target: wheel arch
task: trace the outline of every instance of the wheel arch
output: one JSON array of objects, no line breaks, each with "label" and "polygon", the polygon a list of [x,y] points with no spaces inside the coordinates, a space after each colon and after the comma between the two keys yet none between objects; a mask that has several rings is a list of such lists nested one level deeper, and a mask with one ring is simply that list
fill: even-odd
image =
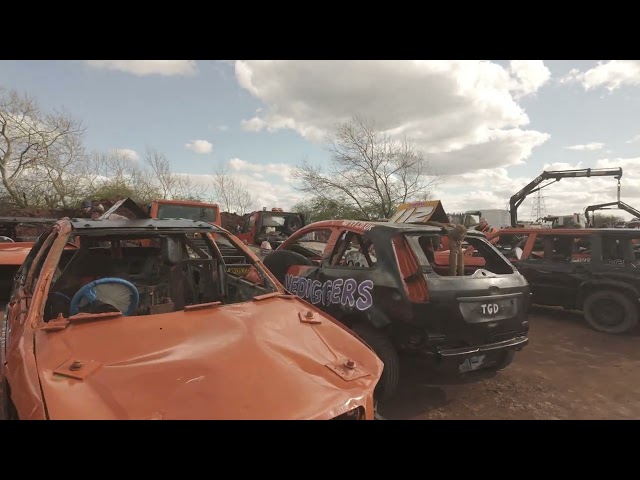
[{"label": "wheel arch", "polygon": [[593,280],[587,281],[581,284],[576,302],[577,307],[582,310],[585,300],[591,292],[607,289],[613,289],[621,292],[628,296],[640,307],[640,299],[639,301],[640,294],[636,288],[627,283],[620,281],[605,279],[607,280]]}]

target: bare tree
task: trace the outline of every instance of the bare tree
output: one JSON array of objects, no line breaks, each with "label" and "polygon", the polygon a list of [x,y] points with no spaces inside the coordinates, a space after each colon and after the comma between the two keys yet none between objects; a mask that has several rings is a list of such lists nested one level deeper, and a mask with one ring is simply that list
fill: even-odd
[{"label": "bare tree", "polygon": [[134,161],[118,152],[105,153],[95,153],[88,159],[85,180],[89,196],[100,198],[119,198],[130,197],[140,202],[145,203],[162,196],[161,190],[151,169],[143,168]]},{"label": "bare tree", "polygon": [[86,174],[86,157],[82,140],[78,135],[70,135],[64,137],[55,147],[55,154],[42,166],[46,173],[48,192],[45,196],[45,204],[51,208],[61,207],[68,208],[79,203],[86,193],[82,187],[84,178]]},{"label": "bare tree", "polygon": [[242,182],[233,177],[228,174],[228,170],[220,163],[217,167],[214,173],[213,184],[213,188],[217,203],[221,204],[223,211],[230,212],[235,212],[242,215],[248,211],[253,204],[253,199],[249,191]]},{"label": "bare tree", "polygon": [[[58,112],[43,114],[34,100],[25,95],[20,95],[14,90],[8,92],[0,87],[0,178],[3,188],[14,203],[21,208],[29,206],[31,195],[28,186],[34,186],[36,191],[42,186],[39,173],[46,172],[47,176],[57,170],[60,174],[53,174],[49,180],[56,179],[51,192],[58,201],[65,202],[62,192],[67,190],[60,165],[68,167],[79,159],[77,153],[81,137],[84,131],[80,123],[72,119],[66,114]],[[63,160],[59,156],[62,152],[74,152]],[[31,180],[39,180],[35,183],[25,181],[28,177]]]},{"label": "bare tree", "polygon": [[163,199],[201,199],[204,195],[206,188],[204,185],[196,185],[189,176],[172,172],[169,160],[161,153],[152,147],[147,147],[146,154],[146,162],[153,172],[160,187]]},{"label": "bare tree", "polygon": [[398,204],[428,195],[428,190],[442,180],[439,176],[430,174],[428,163],[421,152],[416,151],[415,147],[405,138],[401,140],[394,140],[387,134],[376,130],[372,122],[366,123],[355,116],[350,122],[338,124],[334,135],[329,137],[327,148],[331,155],[329,172],[324,173],[321,168],[312,166],[305,161],[302,166],[294,169],[293,177],[301,181],[301,186],[297,188],[317,198],[349,205],[359,210],[365,218],[369,218],[373,212],[374,217],[389,218],[396,208]]},{"label": "bare tree", "polygon": [[237,213],[243,215],[249,211],[254,202],[252,197],[247,189],[241,186],[241,187],[237,189],[236,195],[236,199]]}]

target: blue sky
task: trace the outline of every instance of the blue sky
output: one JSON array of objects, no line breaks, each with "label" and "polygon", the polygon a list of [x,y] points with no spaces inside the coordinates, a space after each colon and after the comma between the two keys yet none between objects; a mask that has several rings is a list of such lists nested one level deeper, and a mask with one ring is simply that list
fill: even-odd
[{"label": "blue sky", "polygon": [[[321,146],[322,136],[336,122],[358,114],[374,119],[381,128],[406,133],[416,140],[438,172],[447,177],[434,193],[448,210],[505,207],[509,197],[545,169],[623,166],[622,200],[640,208],[640,61],[595,61],[387,62],[329,62],[175,61],[162,64],[142,61],[1,61],[0,86],[29,93],[45,111],[63,108],[86,126],[86,146],[91,150],[129,149],[143,155],[146,146],[153,146],[171,159],[173,171],[197,175],[211,174],[217,162],[223,162],[249,187],[255,199],[254,207],[271,206],[289,207],[302,195],[293,188],[290,169],[305,159],[322,165],[329,158]],[[586,205],[616,200],[616,180],[610,179],[565,180],[545,190],[547,213],[563,214],[583,210]],[[198,140],[211,143],[211,150],[191,151],[186,145]],[[530,202],[525,202],[518,213],[523,218],[530,214]],[[208,177],[194,177],[206,183]]]}]

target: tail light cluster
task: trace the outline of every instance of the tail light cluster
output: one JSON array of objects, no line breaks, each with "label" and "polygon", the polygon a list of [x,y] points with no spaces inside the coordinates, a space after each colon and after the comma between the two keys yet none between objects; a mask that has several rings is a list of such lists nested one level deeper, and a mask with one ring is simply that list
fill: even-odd
[{"label": "tail light cluster", "polygon": [[401,235],[396,235],[392,241],[392,245],[397,263],[402,279],[403,286],[408,298],[412,302],[425,303],[429,301],[429,293],[428,286],[420,267],[419,263],[410,247],[406,238]]}]

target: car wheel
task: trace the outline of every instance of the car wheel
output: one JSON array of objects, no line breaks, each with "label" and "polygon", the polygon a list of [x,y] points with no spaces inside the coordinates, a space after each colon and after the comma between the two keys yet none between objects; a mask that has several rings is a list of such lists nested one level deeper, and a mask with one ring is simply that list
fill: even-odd
[{"label": "car wheel", "polygon": [[374,394],[377,400],[383,401],[387,400],[393,396],[397,389],[400,370],[398,354],[389,337],[383,333],[366,324],[360,323],[351,328],[362,340],[369,345],[384,364],[383,373],[376,387]]},{"label": "car wheel", "polygon": [[275,276],[280,283],[284,285],[285,276],[289,267],[295,265],[302,265],[309,266],[313,265],[312,261],[306,257],[298,253],[286,250],[278,250],[269,254],[264,258],[263,263],[268,270]]},{"label": "car wheel", "polygon": [[629,332],[637,326],[639,312],[637,304],[632,301],[630,297],[620,292],[612,290],[604,290],[591,293],[586,299],[583,306],[583,310],[585,318],[591,327],[598,331],[606,333],[617,334]]}]

